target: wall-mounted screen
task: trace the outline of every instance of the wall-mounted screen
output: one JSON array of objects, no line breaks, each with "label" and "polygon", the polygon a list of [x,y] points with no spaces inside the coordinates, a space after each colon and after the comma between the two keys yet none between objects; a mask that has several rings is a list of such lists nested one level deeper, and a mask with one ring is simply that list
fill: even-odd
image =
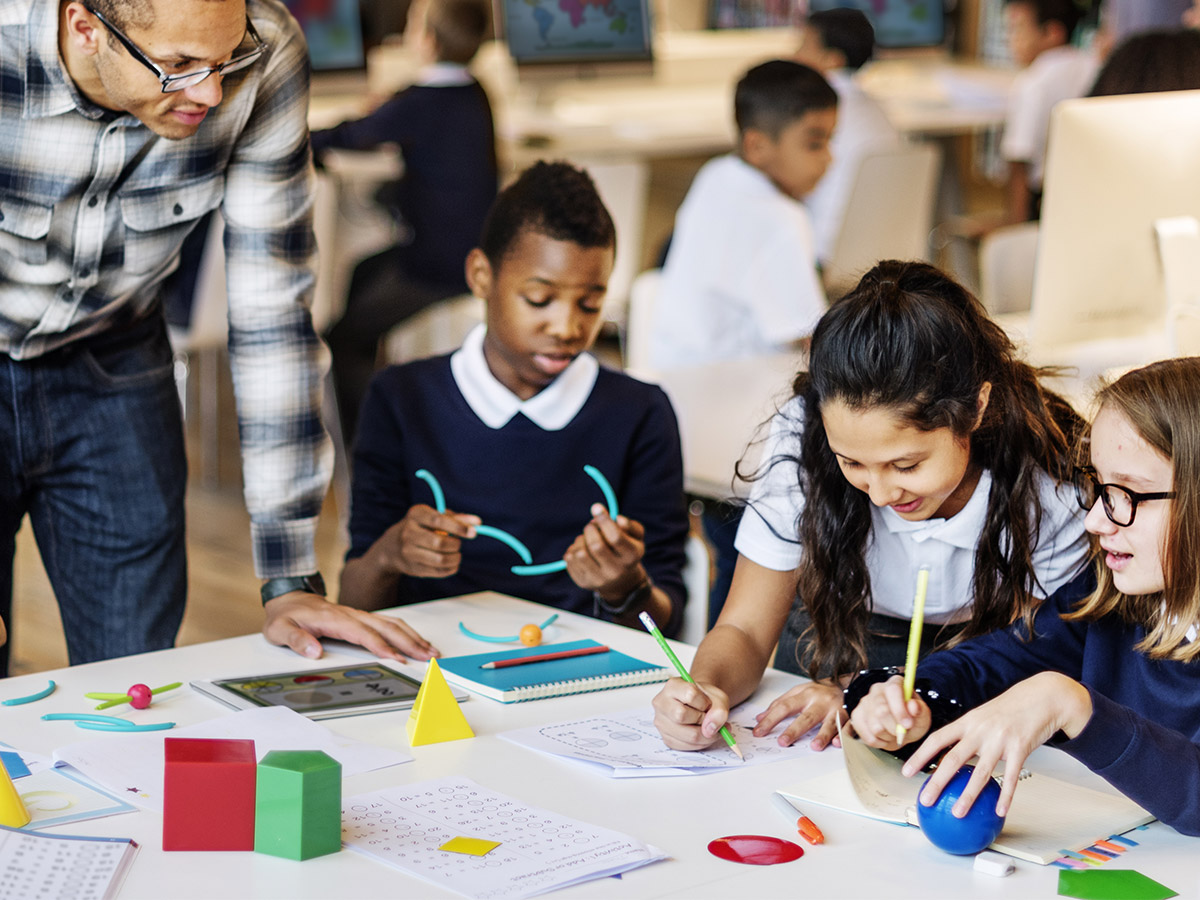
[{"label": "wall-mounted screen", "polygon": [[649,64],[653,59],[650,7],[650,0],[495,0],[498,30],[519,68],[544,65],[586,67],[591,65],[615,63]]},{"label": "wall-mounted screen", "polygon": [[946,39],[946,13],[944,0],[809,0],[808,7],[810,12],[841,8],[859,9],[869,18],[875,30],[876,44],[882,48],[893,49],[940,46]]},{"label": "wall-mounted screen", "polygon": [[366,60],[359,0],[284,0],[286,6],[302,27],[308,46],[313,73],[365,70]]}]

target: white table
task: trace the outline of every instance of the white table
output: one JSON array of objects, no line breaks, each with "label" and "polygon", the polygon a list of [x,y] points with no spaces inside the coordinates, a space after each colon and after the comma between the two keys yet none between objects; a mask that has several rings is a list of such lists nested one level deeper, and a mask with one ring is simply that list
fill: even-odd
[{"label": "white table", "polygon": [[[571,761],[534,753],[497,738],[499,731],[591,713],[615,712],[649,702],[658,687],[647,686],[509,705],[477,697],[462,705],[476,738],[413,748],[414,762],[345,779],[345,795],[457,773],[536,805],[626,833],[663,848],[671,858],[624,875],[621,880],[603,879],[564,890],[559,896],[584,898],[955,897],[1053,898],[1059,870],[1018,862],[1016,874],[1002,880],[972,872],[970,858],[951,857],[933,848],[917,831],[814,808],[808,811],[827,836],[826,845],[805,848],[804,858],[782,866],[754,867],[723,862],[706,852],[707,841],[723,835],[753,833],[797,838],[767,800],[772,789],[842,764],[837,751],[785,762],[697,777],[609,779]],[[122,900],[177,898],[374,898],[455,896],[347,850],[300,863],[250,852],[161,852],[161,814],[142,811],[54,829],[68,833],[132,837],[143,846],[121,893]],[[86,735],[68,722],[40,722],[42,713],[87,711],[84,691],[118,690],[139,681],[154,685],[206,676],[301,669],[307,663],[254,635],[0,681],[0,698],[23,696],[45,686],[47,676],[59,684],[55,694],[39,703],[0,709],[4,740],[20,749],[46,753]],[[512,633],[524,622],[544,620],[546,608],[497,595],[475,595],[404,608],[404,617],[448,653],[479,652],[481,645],[457,633],[459,619],[483,633]],[[1127,864],[1187,895],[1198,892],[1194,842],[1157,823],[1137,837],[1143,844],[1126,855]],[[655,661],[660,651],[647,634],[565,613],[548,638],[557,641],[589,637]],[[189,724],[226,714],[225,709],[185,688],[162,696],[139,719]],[[327,721],[332,730],[358,739],[406,747],[404,712]],[[1039,768],[1076,771],[1063,754],[1041,750]],[[339,645],[313,667],[363,658],[360,652]],[[797,680],[782,673],[769,672],[763,694],[771,697]],[[685,663],[691,650],[679,645]]]}]

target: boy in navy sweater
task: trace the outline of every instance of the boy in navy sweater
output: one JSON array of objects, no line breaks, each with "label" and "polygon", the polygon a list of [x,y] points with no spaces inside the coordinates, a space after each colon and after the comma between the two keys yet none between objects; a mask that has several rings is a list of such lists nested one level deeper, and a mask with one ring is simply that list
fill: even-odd
[{"label": "boy in navy sweater", "polygon": [[313,155],[318,162],[328,149],[368,150],[389,143],[400,147],[405,172],[388,199],[403,236],[399,243],[359,263],[352,277],[344,314],[326,335],[332,353],[332,370],[346,446],[353,444],[360,401],[375,370],[378,341],[396,324],[436,301],[467,292],[461,263],[478,238],[488,208],[496,196],[498,178],[492,113],[485,91],[466,68],[487,32],[489,16],[485,0],[417,0],[410,11],[408,30],[421,58],[429,61],[414,84],[398,93],[367,117],[312,134]]},{"label": "boy in navy sweater", "polygon": [[[365,399],[354,459],[350,547],[341,581],[340,603],[374,609],[490,589],[633,626],[646,609],[669,635],[679,629],[685,595],[681,576],[688,525],[683,501],[681,452],[675,415],[662,389],[602,368],[588,352],[600,329],[602,305],[616,250],[613,223],[588,175],[564,163],[537,163],[499,196],[485,224],[481,242],[467,257],[466,278],[473,292],[487,301],[487,319],[454,354],[386,369],[375,378]],[[483,526],[504,531],[529,551],[526,559]],[[565,569],[524,575],[525,563],[541,570],[562,560]],[[620,509],[615,520],[608,512],[613,501]]]}]

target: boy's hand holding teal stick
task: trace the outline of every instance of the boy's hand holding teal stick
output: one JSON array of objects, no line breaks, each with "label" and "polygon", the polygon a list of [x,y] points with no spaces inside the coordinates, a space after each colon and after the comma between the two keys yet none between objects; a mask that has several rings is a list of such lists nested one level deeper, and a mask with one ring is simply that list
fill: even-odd
[{"label": "boy's hand holding teal stick", "polygon": [[[682,679],[691,684],[696,683],[671,648],[651,617],[645,612],[641,612],[638,617],[644,626],[657,641]],[[744,756],[742,750],[738,747],[727,725],[723,725],[718,732],[732,751],[744,762]]]}]

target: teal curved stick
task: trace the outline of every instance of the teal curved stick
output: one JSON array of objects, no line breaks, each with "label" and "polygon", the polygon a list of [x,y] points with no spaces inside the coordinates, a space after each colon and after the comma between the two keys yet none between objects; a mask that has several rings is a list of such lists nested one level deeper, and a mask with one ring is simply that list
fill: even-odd
[{"label": "teal curved stick", "polygon": [[429,486],[433,495],[435,509],[440,513],[445,513],[446,509],[445,498],[444,493],[438,481],[434,475],[426,469],[422,468],[415,472],[415,476],[426,482]]},{"label": "teal curved stick", "polygon": [[118,726],[107,723],[99,723],[83,721],[75,721],[76,726],[84,729],[93,730],[119,732],[144,732],[173,729],[176,723],[172,722],[145,724],[140,725],[131,723],[125,726]]},{"label": "teal curved stick", "polygon": [[460,621],[458,625],[460,631],[467,636],[480,641],[498,643],[515,641],[520,639],[518,635],[498,637],[494,636],[482,635],[467,628],[464,623]]},{"label": "teal curved stick", "polygon": [[513,566],[510,570],[513,574],[525,576],[533,576],[553,573],[565,570],[567,566],[566,560],[559,560],[544,564]]},{"label": "teal curved stick", "polygon": [[[464,623],[460,621],[458,625],[459,630],[467,636],[477,640],[488,642],[511,642],[520,640],[520,635],[505,636],[501,637],[482,635],[467,628]],[[551,615],[542,623],[538,626],[541,631],[545,629],[557,620],[559,614],[556,613]]]},{"label": "teal curved stick", "polygon": [[41,716],[42,720],[51,721],[72,721],[79,727],[94,730],[129,732],[137,732],[164,730],[176,727],[174,722],[146,724],[137,724],[122,718],[112,716],[93,714],[52,713]]},{"label": "teal curved stick", "polygon": [[56,688],[56,683],[52,680],[50,680],[47,688],[29,695],[22,697],[8,699],[0,701],[0,705],[13,706],[34,702],[38,700],[43,699],[53,693]]},{"label": "teal curved stick", "polygon": [[591,465],[584,465],[584,470],[596,483],[600,488],[605,498],[607,504],[609,516],[615,521],[619,513],[617,498],[611,485],[604,475],[595,467]]},{"label": "teal curved stick", "polygon": [[524,562],[528,564],[532,562],[532,555],[528,549],[521,541],[502,529],[482,524],[475,527],[476,535],[490,537],[506,544],[517,553]]}]

